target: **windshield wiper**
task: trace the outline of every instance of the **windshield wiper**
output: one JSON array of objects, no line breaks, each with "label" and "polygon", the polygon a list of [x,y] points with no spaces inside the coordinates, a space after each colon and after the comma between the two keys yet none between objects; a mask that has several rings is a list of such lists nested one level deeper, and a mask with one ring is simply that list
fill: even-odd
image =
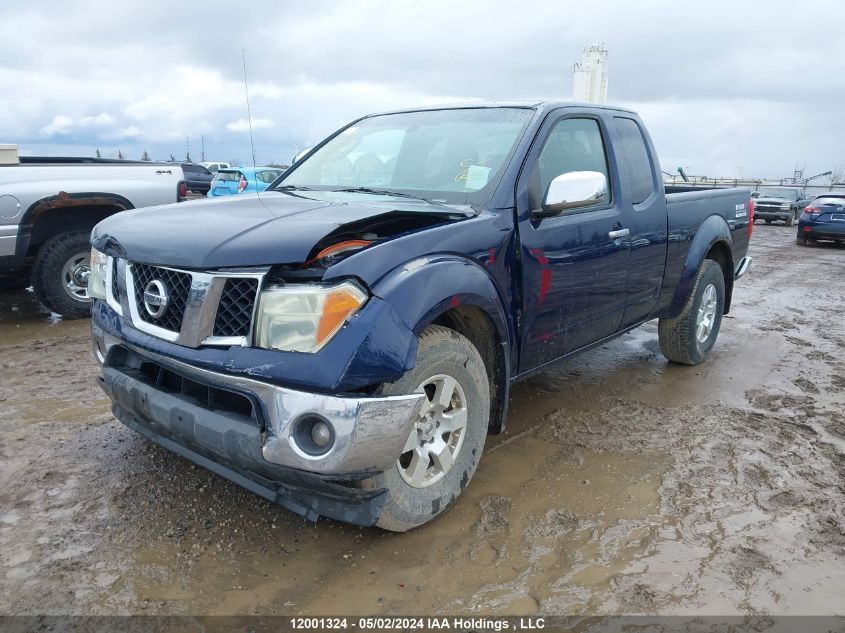
[{"label": "windshield wiper", "polygon": [[377,195],[385,195],[408,198],[429,202],[427,199],[417,196],[401,192],[392,191],[392,190],[363,187],[354,187],[348,188],[334,190],[338,192],[346,192],[361,193]]}]

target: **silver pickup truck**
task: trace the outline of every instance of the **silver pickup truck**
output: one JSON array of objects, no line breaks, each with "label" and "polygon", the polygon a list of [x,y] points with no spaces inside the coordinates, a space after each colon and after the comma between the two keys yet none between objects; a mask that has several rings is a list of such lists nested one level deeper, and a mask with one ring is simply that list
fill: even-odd
[{"label": "silver pickup truck", "polygon": [[67,318],[85,317],[91,311],[86,279],[90,273],[90,250],[89,237],[92,227],[103,219],[120,211],[181,201],[187,196],[182,169],[178,164],[123,161],[103,159],[21,157],[19,163],[0,165],[0,291],[32,286],[37,297],[48,309]]}]

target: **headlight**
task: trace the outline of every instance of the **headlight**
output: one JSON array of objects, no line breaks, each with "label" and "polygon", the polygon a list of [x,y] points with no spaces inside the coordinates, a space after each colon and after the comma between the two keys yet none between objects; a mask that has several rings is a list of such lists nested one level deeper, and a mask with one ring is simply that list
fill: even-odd
[{"label": "headlight", "polygon": [[106,300],[106,282],[108,259],[107,255],[97,250],[92,248],[91,253],[91,270],[87,282],[88,296],[94,299]]},{"label": "headlight", "polygon": [[317,351],[334,336],[346,320],[366,302],[368,296],[351,281],[332,286],[318,286],[294,285],[264,290],[260,296],[255,329],[255,343],[258,347],[289,351],[312,352]]}]

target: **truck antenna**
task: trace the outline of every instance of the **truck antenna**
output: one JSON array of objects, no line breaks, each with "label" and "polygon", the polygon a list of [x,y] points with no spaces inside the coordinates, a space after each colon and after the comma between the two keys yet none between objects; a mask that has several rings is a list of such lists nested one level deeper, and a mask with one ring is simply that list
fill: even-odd
[{"label": "truck antenna", "polygon": [[[252,159],[252,163],[254,171],[254,177],[255,179],[256,164],[252,125],[250,103],[248,89],[247,72],[247,68],[245,54],[245,49],[242,49],[242,57],[244,81],[245,93],[248,117],[248,122]],[[258,196],[258,187],[256,181],[256,193]]]}]

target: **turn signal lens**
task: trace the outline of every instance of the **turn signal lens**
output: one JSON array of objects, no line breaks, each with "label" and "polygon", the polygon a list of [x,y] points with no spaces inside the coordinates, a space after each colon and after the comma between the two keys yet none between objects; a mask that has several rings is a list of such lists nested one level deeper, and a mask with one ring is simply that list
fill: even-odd
[{"label": "turn signal lens", "polygon": [[317,330],[316,341],[318,346],[333,336],[347,318],[353,314],[362,304],[362,293],[353,286],[337,288],[327,295],[323,303],[322,313]]}]

